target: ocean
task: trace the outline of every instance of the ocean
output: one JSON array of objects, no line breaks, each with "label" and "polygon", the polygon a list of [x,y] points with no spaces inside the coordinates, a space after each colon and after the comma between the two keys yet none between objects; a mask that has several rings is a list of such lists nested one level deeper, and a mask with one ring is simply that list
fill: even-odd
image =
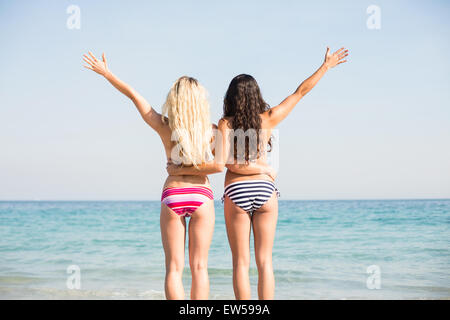
[{"label": "ocean", "polygon": [[[390,200],[280,201],[278,222],[273,254],[276,285],[275,299],[450,299],[450,200],[442,200]],[[156,201],[1,201],[0,209],[0,299],[164,299],[164,256],[160,237],[159,222],[160,203]],[[225,230],[222,204],[217,200],[215,229],[209,257],[210,299],[233,299],[231,257]],[[256,299],[257,272],[253,252],[250,271],[252,298]],[[187,300],[189,298],[190,274],[186,247],[186,263],[183,279]],[[80,282],[72,281],[76,277]]]}]

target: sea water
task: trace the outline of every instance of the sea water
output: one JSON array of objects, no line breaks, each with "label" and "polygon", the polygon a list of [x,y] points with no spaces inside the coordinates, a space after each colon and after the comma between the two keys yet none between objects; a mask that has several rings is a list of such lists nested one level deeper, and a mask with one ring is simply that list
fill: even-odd
[{"label": "sea water", "polygon": [[[450,200],[392,200],[284,201],[279,201],[279,215],[273,253],[273,261],[276,284],[275,299],[450,299]],[[160,206],[159,201],[127,202],[123,201],[73,202],[56,201],[4,202],[0,203],[0,299],[164,299],[164,256],[161,242],[159,222]],[[211,299],[233,299],[231,255],[225,229],[222,203],[215,202],[216,222],[209,256],[210,294]],[[252,298],[256,299],[257,271],[252,251],[250,270]],[[190,286],[190,274],[186,247],[186,264],[183,276],[183,283],[188,299]]]}]

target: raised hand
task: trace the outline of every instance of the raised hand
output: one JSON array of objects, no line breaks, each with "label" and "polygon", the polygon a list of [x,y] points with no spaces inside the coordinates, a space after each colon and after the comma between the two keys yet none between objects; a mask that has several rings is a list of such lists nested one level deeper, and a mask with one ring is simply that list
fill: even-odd
[{"label": "raised hand", "polygon": [[344,58],[348,56],[348,50],[343,47],[338,50],[332,54],[330,54],[330,50],[328,46],[327,48],[326,55],[325,54],[324,65],[328,68],[326,69],[330,69],[341,63],[347,62],[347,60],[343,60]]},{"label": "raised hand", "polygon": [[106,58],[104,52],[102,55],[102,61],[98,60],[89,50],[89,56],[85,54],[83,56],[83,60],[89,65],[84,65],[85,68],[92,70],[101,75],[105,76],[105,75],[108,71],[107,63]]}]

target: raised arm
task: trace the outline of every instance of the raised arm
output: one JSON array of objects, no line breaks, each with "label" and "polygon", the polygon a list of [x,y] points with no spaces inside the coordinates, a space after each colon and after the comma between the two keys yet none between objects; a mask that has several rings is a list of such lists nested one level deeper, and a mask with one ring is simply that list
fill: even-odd
[{"label": "raised arm", "polygon": [[130,99],[132,100],[145,122],[158,132],[162,128],[163,124],[161,115],[151,107],[149,103],[135,90],[112,73],[108,68],[106,58],[104,52],[102,55],[102,60],[98,60],[90,51],[89,56],[85,54],[83,56],[83,60],[89,65],[84,65],[84,67],[93,71],[103,76],[107,80],[119,91]]},{"label": "raised arm", "polygon": [[327,46],[327,49],[323,64],[308,78],[301,83],[294,93],[285,98],[280,104],[266,111],[270,122],[271,127],[275,127],[279,123],[290,113],[303,96],[304,96],[314,87],[327,71],[339,64],[346,62],[344,58],[348,56],[348,50],[341,48],[332,54],[330,54],[330,50]]}]

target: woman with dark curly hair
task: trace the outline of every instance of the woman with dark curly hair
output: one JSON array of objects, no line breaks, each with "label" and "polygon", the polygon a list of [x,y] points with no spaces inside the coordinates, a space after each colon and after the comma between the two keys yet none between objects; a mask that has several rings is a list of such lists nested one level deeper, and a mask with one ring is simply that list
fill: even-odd
[{"label": "woman with dark curly hair", "polygon": [[[272,131],[293,109],[300,100],[304,96],[311,90],[328,70],[347,61],[343,59],[348,56],[348,50],[341,48],[331,55],[328,47],[324,61],[316,72],[300,84],[298,88],[278,105],[272,108],[263,99],[258,84],[252,76],[245,74],[239,75],[232,79],[224,98],[224,110],[223,117],[218,124],[220,132],[228,132],[228,136],[223,139],[223,152],[228,153],[229,157],[226,164],[227,170],[224,186],[224,210],[228,239],[232,253],[233,265],[233,286],[236,299],[250,299],[249,265],[250,261],[250,233],[253,226],[255,255],[258,272],[258,299],[274,299],[274,278],[272,262],[272,252],[278,213],[278,202],[273,171],[263,169],[267,162],[267,152],[270,148]],[[254,174],[256,166],[261,167],[261,174]],[[192,168],[200,172],[205,169]]]}]

